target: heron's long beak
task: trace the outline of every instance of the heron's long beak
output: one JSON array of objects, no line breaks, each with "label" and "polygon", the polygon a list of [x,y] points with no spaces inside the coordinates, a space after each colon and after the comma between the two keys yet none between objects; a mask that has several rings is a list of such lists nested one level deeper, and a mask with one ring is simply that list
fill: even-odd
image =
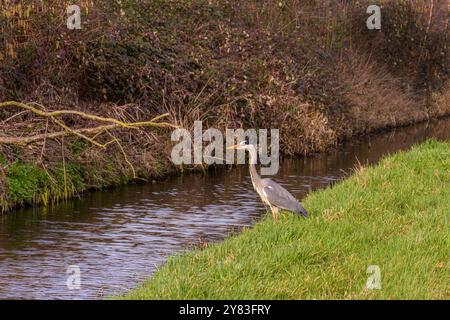
[{"label": "heron's long beak", "polygon": [[237,149],[238,147],[238,145],[233,145],[226,148],[227,149]]}]

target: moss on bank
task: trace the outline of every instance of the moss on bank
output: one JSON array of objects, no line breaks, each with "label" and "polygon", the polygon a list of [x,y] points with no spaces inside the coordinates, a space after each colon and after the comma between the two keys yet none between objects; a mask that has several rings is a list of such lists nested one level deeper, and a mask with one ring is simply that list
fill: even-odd
[{"label": "moss on bank", "polygon": [[[169,258],[168,262],[148,281],[126,295],[126,299],[396,299],[445,299],[447,295],[448,261],[448,215],[450,211],[450,142],[439,142],[433,140],[413,147],[410,151],[397,153],[382,160],[376,167],[359,167],[351,177],[332,187],[312,193],[303,201],[311,216],[307,219],[285,213],[277,226],[270,217],[246,231],[219,244],[209,245],[205,250],[197,250]],[[379,266],[381,273],[381,289],[366,289],[366,283],[370,275],[367,271],[370,265]]]},{"label": "moss on bank", "polygon": [[66,200],[89,189],[100,189],[108,187],[121,185],[130,182],[131,177],[125,175],[113,173],[114,169],[112,164],[106,165],[101,172],[95,173],[96,168],[78,164],[57,164],[50,169],[31,163],[24,163],[17,160],[8,166],[5,160],[2,170],[4,175],[0,179],[0,189],[4,192],[0,192],[0,214],[10,210],[15,207],[26,205],[48,205],[62,200]]},{"label": "moss on bank", "polygon": [[[85,163],[67,162],[57,162],[48,167],[41,163],[25,162],[16,159],[8,160],[6,156],[0,153],[0,215],[14,208],[26,205],[48,205],[63,200],[67,200],[88,190],[96,190],[119,186],[136,181],[146,181],[165,177],[173,173],[177,169],[165,162],[155,160],[147,167],[137,168],[137,177],[133,176],[133,172],[123,164],[121,158],[105,157],[98,162]],[[80,141],[68,144],[69,149],[80,145]]]},{"label": "moss on bank", "polygon": [[54,167],[50,172],[39,166],[29,163],[24,163],[17,161],[8,166],[5,166],[3,170],[5,175],[4,180],[4,185],[5,191],[0,199],[0,211],[6,211],[16,206],[20,206],[26,204],[40,204],[47,205],[51,202],[70,198],[77,192],[83,192],[86,188],[82,174],[82,170],[81,166],[69,164],[64,167],[61,165]]}]

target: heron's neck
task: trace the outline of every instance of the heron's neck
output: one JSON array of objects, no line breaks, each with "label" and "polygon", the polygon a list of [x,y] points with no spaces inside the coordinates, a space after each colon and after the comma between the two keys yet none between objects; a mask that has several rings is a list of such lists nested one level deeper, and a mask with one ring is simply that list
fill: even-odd
[{"label": "heron's neck", "polygon": [[256,182],[260,180],[261,179],[256,169],[257,157],[257,153],[255,148],[252,144],[248,150],[250,155],[249,163],[249,167],[251,176],[253,182]]}]

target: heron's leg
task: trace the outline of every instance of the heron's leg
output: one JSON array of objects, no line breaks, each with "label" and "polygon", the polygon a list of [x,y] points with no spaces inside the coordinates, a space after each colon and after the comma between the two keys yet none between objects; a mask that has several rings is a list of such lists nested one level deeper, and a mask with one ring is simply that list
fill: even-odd
[{"label": "heron's leg", "polygon": [[279,210],[278,207],[274,207],[276,206],[272,207],[271,207],[274,219],[276,224],[278,223],[278,214]]}]

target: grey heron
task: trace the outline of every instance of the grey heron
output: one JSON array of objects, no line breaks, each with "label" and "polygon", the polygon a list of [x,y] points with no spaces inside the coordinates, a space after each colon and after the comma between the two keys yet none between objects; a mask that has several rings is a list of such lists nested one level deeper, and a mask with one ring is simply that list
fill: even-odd
[{"label": "grey heron", "polygon": [[309,214],[295,197],[279,184],[268,178],[261,178],[257,172],[256,168],[257,152],[255,146],[243,140],[241,143],[228,147],[230,149],[239,149],[248,150],[250,157],[249,166],[252,183],[254,188],[261,198],[264,204],[268,205],[271,209],[275,222],[278,223],[278,218],[279,210],[281,209],[295,213],[305,217]]}]

